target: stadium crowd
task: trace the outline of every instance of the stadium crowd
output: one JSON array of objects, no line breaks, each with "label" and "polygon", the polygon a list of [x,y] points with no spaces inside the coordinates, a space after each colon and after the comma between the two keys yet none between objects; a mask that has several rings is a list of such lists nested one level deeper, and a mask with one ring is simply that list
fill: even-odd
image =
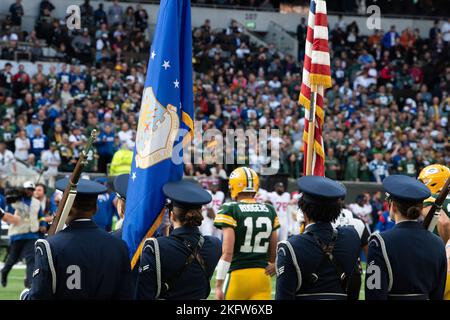
[{"label": "stadium crowd", "polygon": [[[83,29],[79,32],[71,32],[51,14],[53,7],[49,1],[42,1],[35,30],[29,33],[21,30],[20,0],[11,7],[11,16],[2,22],[2,59],[11,59],[19,40],[38,45],[43,40],[58,52],[57,59],[63,63],[44,72],[42,64],[38,63],[36,74],[29,74],[22,65],[16,74],[11,74],[11,63],[4,63],[0,72],[0,115],[2,119],[0,130],[0,157],[3,171],[15,159],[45,171],[45,176],[50,180],[59,172],[71,171],[93,128],[99,129],[100,134],[90,155],[87,171],[109,172],[110,176],[129,171],[137,123],[137,117],[145,75],[149,44],[146,33],[148,16],[141,6],[123,8],[116,2],[94,9],[87,0],[82,7]],[[330,29],[334,86],[326,94],[326,121],[324,127],[326,158],[326,175],[334,179],[353,181],[381,181],[388,174],[399,173],[416,176],[421,168],[434,162],[450,164],[450,146],[448,140],[448,117],[450,112],[448,55],[450,23],[437,21],[426,39],[420,37],[418,30],[396,30],[394,25],[385,33],[376,30],[370,37],[359,36],[356,23],[346,23],[342,19]],[[274,46],[256,48],[234,20],[226,30],[215,30],[208,19],[204,24],[193,31],[193,49],[195,76],[194,84],[196,119],[202,121],[205,129],[216,128],[224,132],[229,128],[278,128],[282,134],[280,172],[297,179],[302,173],[303,109],[296,105],[300,88],[303,52],[296,57],[278,52]],[[203,164],[186,165],[186,173],[193,176],[226,178],[235,166]],[[298,40],[304,43],[306,29],[304,19],[298,27]],[[261,164],[256,161],[250,164],[258,173]],[[253,156],[251,149],[247,161]]]},{"label": "stadium crowd", "polygon": [[[365,13],[366,8],[372,5],[378,5],[384,14],[399,14],[445,16],[448,9],[445,0],[405,0],[401,1],[381,0],[344,0],[340,1],[331,1],[327,4],[328,12]],[[309,1],[305,0],[191,0],[195,4],[207,5],[236,6],[269,9],[279,9],[281,5],[305,6],[309,6]]]},{"label": "stadium crowd", "polygon": [[[2,118],[0,136],[4,145],[0,147],[3,164],[8,158],[5,153],[11,152],[18,159],[49,172],[50,176],[59,171],[71,171],[92,129],[99,129],[100,133],[90,158],[89,171],[105,172],[115,153],[119,152],[110,174],[126,172],[130,162],[146,68],[149,44],[146,39],[147,15],[140,5],[123,9],[116,0],[103,10],[101,2],[96,10],[86,1],[82,6],[83,30],[73,33],[51,16],[52,6],[50,1],[42,1],[35,30],[29,33],[20,31],[20,17],[13,14],[21,4],[18,0],[11,7],[11,17],[2,22],[2,59],[10,59],[19,40],[38,44],[40,38],[56,50],[62,63],[58,68],[52,65],[47,73],[38,62],[36,74],[28,74],[23,65],[12,75],[10,63],[5,63],[0,70],[0,114]],[[426,39],[420,37],[418,30],[398,30],[393,26],[386,32],[375,31],[370,37],[359,36],[357,23],[347,23],[342,20],[330,28],[333,87],[327,91],[324,136],[326,155],[326,175],[334,179],[354,181],[381,181],[386,175],[399,172],[415,177],[423,166],[436,162],[448,164],[450,160],[450,146],[448,140],[448,119],[450,104],[448,96],[450,21],[437,21]],[[193,31],[196,119],[203,121],[204,129],[216,128],[224,132],[229,128],[278,128],[282,134],[280,171],[295,179],[302,174],[302,158],[303,110],[297,103],[301,80],[303,50],[297,57],[282,54],[272,45],[266,48],[254,46],[234,20],[226,30],[215,30],[207,19],[204,24]],[[225,177],[235,166],[186,165],[186,173],[192,175]],[[298,28],[298,40],[304,44],[306,28],[304,19]],[[250,165],[258,172],[261,164],[254,160]],[[251,149],[246,162],[253,157]]]}]

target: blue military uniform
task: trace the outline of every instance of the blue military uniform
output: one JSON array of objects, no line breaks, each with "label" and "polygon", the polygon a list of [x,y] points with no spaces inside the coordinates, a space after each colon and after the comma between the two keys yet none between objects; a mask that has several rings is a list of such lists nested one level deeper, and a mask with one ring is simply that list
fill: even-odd
[{"label": "blue military uniform", "polygon": [[[194,300],[207,298],[210,293],[210,280],[221,255],[221,241],[214,237],[202,236],[198,227],[183,226],[174,229],[168,237],[150,238],[144,244],[140,261],[137,294],[137,299],[187,299]],[[165,183],[163,190],[166,196],[174,206],[182,208],[199,208],[212,200],[210,194],[196,184],[184,181]]]},{"label": "blue military uniform", "polygon": [[[63,230],[45,240],[41,239],[36,242],[35,249],[35,265],[31,290],[22,294],[21,298],[33,300],[52,299],[128,299],[132,298],[130,282],[130,264],[128,256],[128,249],[125,243],[102,230],[90,219],[79,219],[73,221]],[[81,179],[77,187],[77,197],[92,197],[105,192],[106,188],[100,184]],[[63,179],[56,182],[56,188],[64,191],[69,179]]]},{"label": "blue military uniform", "polygon": [[[113,183],[114,189],[116,193],[117,198],[125,202],[126,200],[127,189],[129,177],[129,174],[123,174],[115,177]],[[131,286],[133,294],[135,294],[138,276],[138,267],[131,270]],[[122,239],[122,226],[111,233],[116,239]]]},{"label": "blue military uniform", "polygon": [[[276,300],[319,300],[324,299],[343,300],[347,299],[347,284],[352,278],[356,268],[361,246],[361,242],[357,231],[352,227],[341,227],[333,228],[331,223],[320,222],[307,225],[304,233],[291,237],[286,241],[282,241],[278,244],[276,264],[277,271]],[[299,179],[298,184],[302,197],[307,201],[314,203],[336,201],[345,197],[346,189],[340,184],[328,178],[315,176],[306,176]]]},{"label": "blue military uniform", "polygon": [[[438,300],[443,298],[447,271],[445,250],[443,242],[439,237],[425,229],[417,220],[404,220],[399,222],[390,230],[372,235],[369,242],[368,260],[366,274],[365,296],[367,300],[423,300],[427,299]],[[411,177],[398,175],[387,177],[383,182],[384,188],[390,198],[403,203],[418,204],[430,196],[430,191],[426,186]]]}]

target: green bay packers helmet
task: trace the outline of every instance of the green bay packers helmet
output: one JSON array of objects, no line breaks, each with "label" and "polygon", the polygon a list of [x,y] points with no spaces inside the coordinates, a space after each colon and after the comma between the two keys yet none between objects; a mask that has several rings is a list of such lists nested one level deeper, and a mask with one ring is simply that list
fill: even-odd
[{"label": "green bay packers helmet", "polygon": [[450,175],[450,169],[443,165],[438,164],[434,164],[426,167],[421,171],[419,175],[418,180],[425,184],[430,190],[434,194],[438,193],[442,188],[445,185],[446,181]]},{"label": "green bay packers helmet", "polygon": [[259,178],[257,174],[253,169],[246,167],[239,167],[233,171],[230,175],[229,180],[229,188],[232,198],[235,199],[240,193],[247,192],[254,192],[254,193],[258,192],[259,186]]}]

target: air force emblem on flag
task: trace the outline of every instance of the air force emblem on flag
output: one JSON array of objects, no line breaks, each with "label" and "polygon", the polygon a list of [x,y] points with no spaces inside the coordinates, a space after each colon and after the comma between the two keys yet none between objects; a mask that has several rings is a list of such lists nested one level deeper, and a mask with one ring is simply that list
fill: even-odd
[{"label": "air force emblem on flag", "polygon": [[178,133],[178,130],[180,125],[176,107],[170,104],[166,107],[162,106],[156,98],[151,87],[147,87],[144,91],[141,108],[141,113],[139,119],[137,136],[136,137],[136,167],[145,169],[159,162],[172,157],[172,151],[174,142]]}]

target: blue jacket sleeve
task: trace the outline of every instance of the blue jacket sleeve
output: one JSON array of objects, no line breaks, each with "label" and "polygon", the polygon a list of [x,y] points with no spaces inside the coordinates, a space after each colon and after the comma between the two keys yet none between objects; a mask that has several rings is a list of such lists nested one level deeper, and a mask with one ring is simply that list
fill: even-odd
[{"label": "blue jacket sleeve", "polygon": [[48,250],[50,246],[46,247],[45,243],[49,244],[44,240],[38,240],[35,245],[35,264],[33,274],[32,285],[29,293],[26,299],[33,300],[50,300],[54,298],[53,289],[53,285],[56,285],[56,278],[55,270],[53,266],[53,261],[49,261],[49,256],[51,256]]},{"label": "blue jacket sleeve", "polygon": [[157,289],[156,264],[154,244],[148,240],[144,245],[140,261],[136,297],[139,300],[152,300],[156,299]]},{"label": "blue jacket sleeve", "polygon": [[365,284],[365,300],[387,300],[388,296],[389,286],[388,269],[383,254],[380,239],[377,237],[381,237],[379,234],[377,235],[372,235],[369,242],[368,255],[367,260]]},{"label": "blue jacket sleeve", "polygon": [[299,280],[297,274],[290,251],[285,243],[280,243],[277,248],[276,265],[276,272],[277,276],[276,285],[276,291],[275,300],[294,300],[296,295],[296,291],[298,284]]}]

